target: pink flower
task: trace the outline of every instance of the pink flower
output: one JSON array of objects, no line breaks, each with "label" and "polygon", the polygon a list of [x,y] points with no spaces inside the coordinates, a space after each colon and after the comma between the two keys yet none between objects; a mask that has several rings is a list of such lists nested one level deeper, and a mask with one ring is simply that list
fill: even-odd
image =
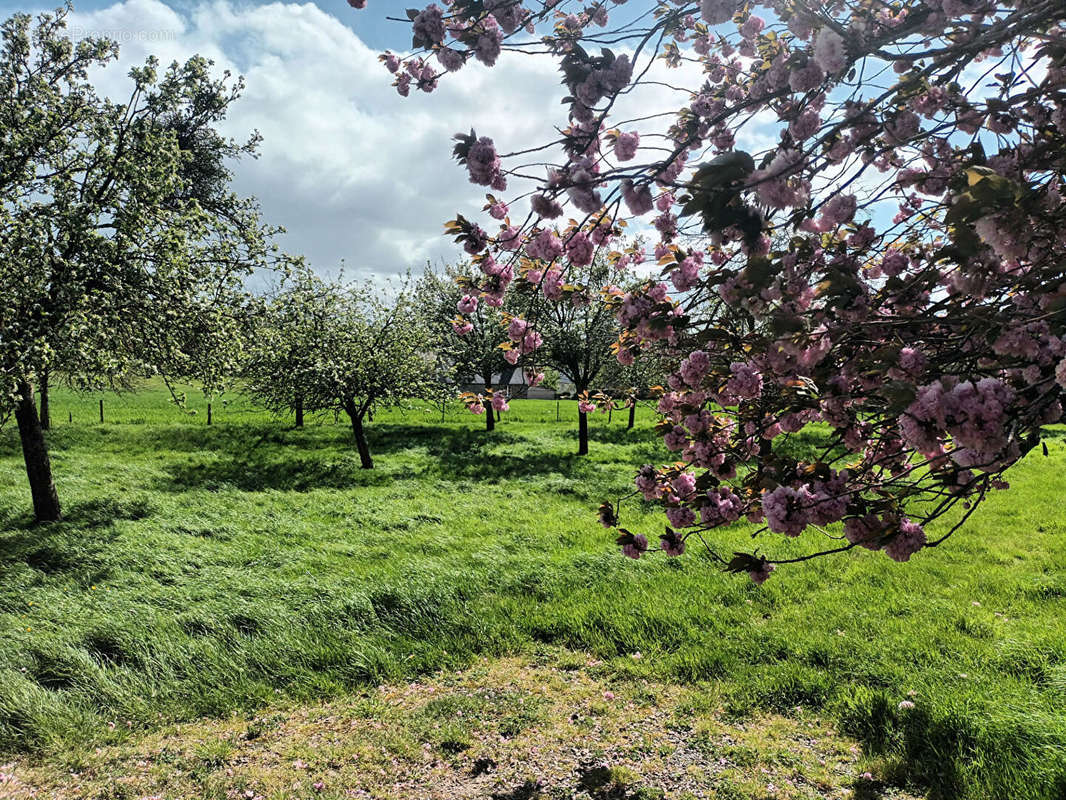
[{"label": "pink flower", "polygon": [[435,4],[431,4],[418,14],[413,21],[413,30],[415,39],[424,47],[429,47],[434,44],[439,44],[443,42],[445,34],[445,27],[442,10]]},{"label": "pink flower", "polygon": [[679,474],[671,481],[671,484],[677,494],[680,498],[687,498],[695,493],[696,477],[693,473],[685,471]]},{"label": "pink flower", "polygon": [[526,320],[516,317],[511,320],[508,327],[508,337],[513,342],[518,342],[522,340],[529,328],[529,324]]},{"label": "pink flower", "polygon": [[816,61],[812,59],[802,66],[789,71],[789,88],[794,92],[806,92],[821,86],[825,78],[825,73]]},{"label": "pink flower", "polygon": [[500,54],[503,37],[503,33],[499,28],[494,16],[489,15],[480,22],[484,30],[479,36],[474,49],[475,57],[487,66],[494,66]]},{"label": "pink flower", "polygon": [[457,304],[457,308],[460,313],[467,314],[474,312],[478,306],[478,298],[470,295],[464,295]]},{"label": "pink flower", "polygon": [[762,392],[763,380],[761,374],[753,366],[740,362],[735,362],[730,365],[731,376],[726,383],[726,391],[731,395],[742,400],[758,398]]},{"label": "pink flower", "polygon": [[762,18],[755,15],[749,15],[740,28],[741,36],[746,39],[753,39],[762,31],[765,26],[765,22]]},{"label": "pink flower", "polygon": [[678,373],[682,379],[689,387],[698,388],[702,385],[703,380],[710,368],[710,359],[707,353],[703,351],[692,351],[681,363]]},{"label": "pink flower", "polygon": [[912,555],[924,547],[926,543],[926,535],[921,525],[912,522],[904,517],[900,524],[899,530],[893,539],[886,544],[884,550],[889,557],[898,562],[907,562]]},{"label": "pink flower", "polygon": [[551,268],[545,272],[541,284],[543,294],[546,299],[553,301],[557,301],[561,299],[563,295],[563,282],[561,269]]},{"label": "pink flower", "polygon": [[542,336],[537,331],[527,331],[521,342],[520,349],[523,354],[531,353],[540,347],[543,342]]},{"label": "pink flower", "polygon": [[829,231],[844,223],[851,221],[857,209],[857,198],[853,195],[835,194],[823,207],[819,223],[822,230]]},{"label": "pink flower", "polygon": [[552,230],[544,229],[526,246],[527,255],[531,258],[551,262],[563,255],[564,247],[558,235]]},{"label": "pink flower", "polygon": [[570,262],[575,266],[586,266],[592,262],[595,250],[594,246],[588,235],[583,232],[579,232],[572,235],[566,245],[567,256]]},{"label": "pink flower", "polygon": [[700,519],[703,524],[715,527],[738,521],[743,511],[743,501],[727,485],[714,489],[708,490],[706,494],[707,502],[700,507]]},{"label": "pink flower", "polygon": [[463,52],[447,47],[442,47],[437,52],[437,56],[438,60],[445,69],[450,72],[457,72],[465,63],[465,57]]},{"label": "pink flower", "polygon": [[504,250],[513,251],[519,249],[522,243],[519,229],[513,226],[510,226],[503,229],[496,237],[496,242],[499,247]]},{"label": "pink flower", "polygon": [[647,551],[648,547],[647,538],[641,534],[625,534],[619,538],[619,544],[621,544],[623,554],[628,557],[634,559],[638,559]]},{"label": "pink flower", "polygon": [[[667,556],[674,557],[678,557],[684,553],[686,546],[684,538],[674,530],[668,528],[666,532],[660,536],[660,547]],[[634,658],[638,658],[638,654],[634,654]]]},{"label": "pink flower", "polygon": [[842,37],[828,25],[819,30],[814,43],[814,60],[828,74],[835,75],[841,72],[847,64],[847,56],[845,43]]},{"label": "pink flower", "polygon": [[801,141],[809,138],[817,132],[821,125],[822,121],[818,112],[813,109],[807,109],[789,124],[789,131],[795,139]]},{"label": "pink flower", "polygon": [[504,412],[509,410],[509,405],[507,401],[507,397],[503,394],[498,392],[493,394],[491,401],[492,408],[500,412]]},{"label": "pink flower", "polygon": [[749,578],[757,585],[762,585],[774,570],[775,566],[763,560],[758,568],[748,571]]},{"label": "pink flower", "polygon": [[641,216],[651,211],[653,207],[653,200],[650,186],[646,185],[637,188],[632,181],[627,179],[622,184],[621,188],[622,198],[633,216]]},{"label": "pink flower", "polygon": [[685,292],[697,285],[699,276],[699,270],[702,264],[702,254],[695,254],[685,258],[670,274],[671,281],[678,292]]},{"label": "pink flower", "polygon": [[672,451],[680,450],[684,447],[688,440],[688,435],[685,429],[680,426],[675,426],[664,435],[664,443],[667,448]]},{"label": "pink flower", "polygon": [[633,159],[636,155],[639,145],[640,138],[639,133],[636,132],[620,133],[615,140],[614,149],[615,154],[619,161],[628,161]]},{"label": "pink flower", "polygon": [[711,25],[716,25],[731,21],[738,8],[738,4],[737,0],[702,0],[701,5],[701,14],[704,20]]},{"label": "pink flower", "polygon": [[868,549],[875,550],[879,549],[881,545],[880,541],[885,525],[875,514],[869,514],[861,517],[854,517],[844,520],[844,534],[848,542],[862,546]]},{"label": "pink flower", "polygon": [[555,201],[541,194],[535,194],[531,201],[531,206],[534,212],[540,216],[547,219],[556,219],[564,213],[561,205]]},{"label": "pink flower", "polygon": [[473,324],[468,321],[457,321],[452,322],[453,329],[456,334],[460,336],[464,336],[470,333],[473,329]]},{"label": "pink flower", "polygon": [[503,220],[508,215],[509,211],[508,205],[503,202],[497,202],[492,204],[489,210],[490,216],[498,220]]},{"label": "pink flower", "polygon": [[466,159],[466,163],[471,181],[479,185],[492,186],[501,190],[506,187],[506,182],[501,189],[499,185],[502,178],[501,163],[494,146],[493,139],[486,137],[482,137],[470,146]]},{"label": "pink flower", "polygon": [[595,411],[596,407],[594,403],[587,401],[583,400],[579,402],[579,412],[583,414],[589,414]]},{"label": "pink flower", "polygon": [[767,524],[772,531],[785,534],[790,537],[796,537],[807,527],[808,522],[806,497],[797,490],[782,485],[771,491],[764,493],[762,500],[762,509],[766,516]]},{"label": "pink flower", "polygon": [[667,508],[666,515],[672,526],[676,528],[684,528],[692,525],[696,522],[696,517],[693,511],[689,508],[684,506]]}]

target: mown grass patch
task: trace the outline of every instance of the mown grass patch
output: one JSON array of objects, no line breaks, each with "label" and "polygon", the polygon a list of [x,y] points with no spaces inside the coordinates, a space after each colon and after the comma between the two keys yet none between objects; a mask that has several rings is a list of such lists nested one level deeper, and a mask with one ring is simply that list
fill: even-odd
[{"label": "mown grass patch", "polygon": [[391,800],[454,800],[458,798],[492,798],[496,800],[694,800],[698,798],[825,800],[855,796],[888,800],[913,800],[914,796],[868,777],[867,770],[879,768],[863,757],[856,742],[840,736],[824,718],[810,712],[791,717],[760,713],[740,722],[729,718],[699,689],[651,682],[616,680],[594,660],[555,648],[540,648],[523,658],[479,659],[469,669],[433,674],[415,683],[382,686],[329,702],[177,726],[42,768],[8,767],[10,800],[24,800],[45,794],[54,800],[115,800],[146,797],[193,798],[200,800],[311,798],[387,798]]}]

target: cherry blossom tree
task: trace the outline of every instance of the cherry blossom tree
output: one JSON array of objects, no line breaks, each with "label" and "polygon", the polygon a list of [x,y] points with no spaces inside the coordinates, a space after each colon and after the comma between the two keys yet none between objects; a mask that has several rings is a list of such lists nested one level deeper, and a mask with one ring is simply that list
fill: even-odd
[{"label": "cherry blossom tree", "polygon": [[[1059,0],[903,0],[898,3],[708,0],[643,4],[601,1],[454,0],[409,11],[413,50],[381,56],[400,94],[432,91],[473,59],[488,66],[520,54],[557,60],[562,76],[563,112],[544,122],[543,146],[505,154],[485,131],[459,134],[455,155],[474,183],[508,195],[514,222],[457,217],[450,231],[480,262],[534,284],[564,272],[590,236],[613,242],[621,222],[653,236],[663,275],[609,299],[623,329],[618,356],[626,361],[653,342],[670,349],[674,361],[659,405],[664,443],[682,459],[677,465],[641,467],[635,483],[640,494],[663,504],[670,522],[659,549],[676,556],[697,536],[730,568],[763,582],[775,566],[863,546],[901,562],[949,538],[993,490],[1007,488],[1005,472],[1040,443],[1042,426],[1061,420],[1066,373],[1066,244],[1066,6]],[[724,557],[715,548],[714,530],[745,518],[759,525],[756,550]],[[676,101],[667,116],[624,111],[650,92]],[[804,535],[828,540],[789,557],[774,556],[775,542]],[[624,553],[638,558],[650,547],[646,535],[619,529]],[[798,455],[790,440],[803,431],[822,440],[816,451]],[[619,509],[605,505],[603,523],[617,526]],[[580,218],[560,226],[567,207]]]}]

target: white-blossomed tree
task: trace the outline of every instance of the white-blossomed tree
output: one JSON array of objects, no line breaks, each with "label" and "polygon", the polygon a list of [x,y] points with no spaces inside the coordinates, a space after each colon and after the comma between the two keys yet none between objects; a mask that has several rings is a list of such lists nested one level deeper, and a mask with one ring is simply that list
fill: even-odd
[{"label": "white-blossomed tree", "polygon": [[428,329],[414,304],[413,294],[406,285],[391,293],[366,284],[348,283],[342,279],[324,280],[305,268],[295,270],[275,296],[265,303],[245,369],[248,392],[257,402],[277,412],[294,410],[301,421],[304,412],[329,412],[348,416],[363,470],[374,468],[366,426],[375,409],[399,405],[413,399],[433,399],[437,390],[437,377]]},{"label": "white-blossomed tree", "polygon": [[[947,539],[993,490],[1006,489],[1008,469],[1041,443],[1041,427],[1061,420],[1066,373],[1066,218],[1066,5],[1059,0],[906,0],[894,3],[788,0],[628,3],[599,1],[457,0],[410,11],[412,51],[382,55],[400,94],[433,90],[441,80],[463,80],[469,60],[492,66],[501,57],[555,58],[562,76],[562,112],[545,120],[542,146],[509,148],[482,132],[460,135],[456,155],[474,183],[530,200],[516,222],[486,229],[469,213],[452,232],[495,269],[511,268],[519,281],[565,267],[568,248],[595,232],[610,240],[622,219],[635,231],[652,231],[663,274],[611,300],[624,331],[619,352],[624,360],[654,342],[669,347],[673,363],[659,407],[665,444],[681,458],[677,465],[640,467],[636,490],[665,506],[670,524],[658,544],[672,556],[698,535],[727,567],[763,582],[775,565],[865,546],[900,562]],[[713,532],[744,517],[761,525],[752,552],[718,555]],[[674,98],[667,116],[624,115],[627,99],[643,91]],[[776,556],[774,542],[801,535],[827,538],[799,555]],[[638,558],[650,547],[646,535],[621,529],[618,540],[627,554]],[[817,451],[798,458],[789,439],[809,429],[823,440]],[[603,522],[616,526],[620,509],[604,506]],[[565,206],[579,219],[561,227]]]},{"label": "white-blossomed tree", "polygon": [[[129,96],[122,103],[97,95],[88,74],[118,58],[118,45],[105,39],[71,39],[66,33],[67,8],[35,18],[15,13],[0,29],[0,322],[0,420],[14,415],[20,434],[36,521],[60,520],[61,508],[35,398],[36,387],[58,373],[77,388],[100,389],[179,364],[189,343],[209,336],[220,341],[237,334],[246,275],[268,264],[270,230],[260,223],[255,204],[223,192],[224,180],[215,182],[217,205],[201,205],[188,168],[190,155],[180,142],[179,120],[186,133],[208,135],[240,92],[240,83],[210,76],[210,63],[198,57],[161,71],[154,59],[130,72]],[[227,146],[208,148],[222,159],[228,155]]]}]

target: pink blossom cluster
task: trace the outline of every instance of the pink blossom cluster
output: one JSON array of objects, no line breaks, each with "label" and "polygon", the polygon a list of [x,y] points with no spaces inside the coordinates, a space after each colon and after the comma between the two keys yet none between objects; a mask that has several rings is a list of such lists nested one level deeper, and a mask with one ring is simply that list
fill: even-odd
[{"label": "pink blossom cluster", "polygon": [[[605,34],[608,5],[487,1],[482,4],[447,3],[426,8],[412,18],[416,39],[430,45],[444,70],[456,72],[470,56],[494,64],[505,37],[526,28],[558,59],[565,85],[564,109],[553,129],[546,181],[528,177],[530,216],[512,225],[507,204],[493,200],[485,210],[501,224],[495,237],[470,223],[460,242],[482,265],[484,303],[498,303],[514,277],[539,303],[592,303],[595,291],[573,289],[570,274],[609,250],[627,218],[636,218],[662,273],[604,292],[622,330],[616,357],[626,367],[648,354],[667,362],[659,406],[662,440],[682,466],[640,468],[635,487],[642,497],[662,504],[671,526],[659,546],[677,556],[691,533],[747,519],[772,534],[797,536],[813,526],[847,547],[878,549],[903,562],[927,544],[925,530],[955,503],[978,503],[989,490],[1004,487],[1003,473],[1040,442],[1041,426],[1060,420],[1066,380],[1066,216],[1064,168],[1046,155],[1060,150],[1066,123],[1066,70],[1050,49],[1028,44],[1062,39],[1066,18],[1018,1],[922,0],[902,5],[830,4],[813,15],[788,0],[767,0],[765,14],[735,0],[703,0],[687,14],[665,14],[648,22],[666,45],[617,53],[585,49],[593,37],[626,41],[626,28]],[[615,100],[641,79],[654,57],[672,68],[694,63],[699,74],[668,121],[623,121]],[[460,156],[475,184],[502,186],[505,170],[492,140],[470,135]],[[402,91],[433,89],[440,76],[417,54],[382,58]],[[753,153],[739,151],[737,130],[762,117],[778,123],[780,138]],[[1014,74],[1018,62],[1034,77],[1025,90],[989,79],[980,87],[957,80],[960,68],[977,63],[992,76]],[[541,345],[527,322],[514,319],[509,325],[512,364]],[[774,568],[773,558],[750,554],[733,567],[762,583]],[[648,551],[646,537],[624,533],[618,544],[633,558]],[[637,263],[634,247],[610,255],[620,266]],[[544,226],[571,213],[579,218],[556,229]],[[795,455],[814,440],[818,454]],[[886,80],[863,80],[875,66]]]},{"label": "pink blossom cluster", "polygon": [[492,139],[487,137],[481,137],[470,148],[466,159],[466,163],[471,181],[481,185],[490,186],[499,192],[507,189],[507,181],[501,170],[501,161],[497,153]]}]

